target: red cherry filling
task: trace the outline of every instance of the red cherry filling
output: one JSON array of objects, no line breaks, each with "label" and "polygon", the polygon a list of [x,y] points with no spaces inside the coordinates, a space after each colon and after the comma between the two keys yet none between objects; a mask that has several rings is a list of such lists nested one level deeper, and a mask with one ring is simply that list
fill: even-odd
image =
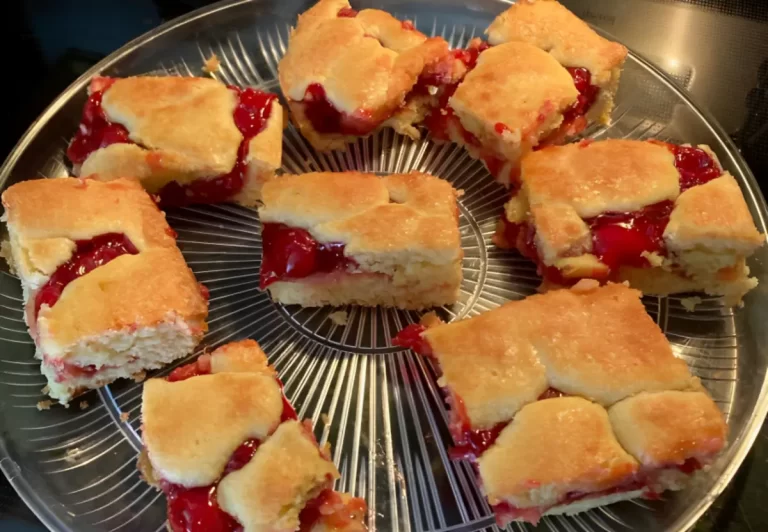
[{"label": "red cherry filling", "polygon": [[692,187],[704,184],[720,176],[723,172],[714,159],[705,151],[699,148],[691,146],[681,146],[667,143],[666,145],[675,157],[675,165],[680,175],[680,188],[682,192]]},{"label": "red cherry filling", "polygon": [[317,82],[308,86],[302,101],[304,114],[317,132],[323,134],[335,134],[359,136],[366,135],[375,129],[388,115],[375,120],[370,111],[361,109],[352,114],[345,113],[337,109],[330,101],[323,86]]},{"label": "red cherry filling", "polygon": [[536,400],[544,400],[548,399],[565,397],[569,395],[553,387],[550,387],[542,393]]},{"label": "red cherry filling", "polygon": [[234,122],[244,137],[238,149],[237,159],[233,168],[229,173],[210,179],[199,179],[183,185],[172,180],[159,191],[160,204],[164,207],[181,206],[198,203],[220,203],[230,200],[243,189],[247,170],[247,159],[250,140],[265,129],[270,116],[275,95],[250,88],[241,89],[231,86],[229,88],[237,94],[238,103],[233,113]]},{"label": "red cherry filling", "polygon": [[93,151],[117,143],[134,143],[130,139],[127,129],[121,125],[109,122],[102,107],[102,100],[103,92],[116,81],[109,78],[95,78],[92,87],[92,91],[87,100],[83,110],[82,117],[78,130],[67,149],[67,156],[74,164],[82,164]]},{"label": "red cherry filling", "polygon": [[[250,88],[242,89],[230,86],[237,96],[237,105],[233,113],[234,122],[244,137],[239,147],[236,162],[232,170],[227,174],[211,178],[199,179],[183,185],[173,181],[164,186],[158,193],[161,205],[165,207],[189,205],[195,203],[218,203],[230,200],[243,188],[245,181],[246,163],[249,141],[264,129],[271,114],[272,102],[276,99],[275,95]],[[129,137],[127,129],[119,124],[111,123],[107,118],[102,106],[103,93],[117,80],[109,78],[95,78],[91,86],[91,93],[83,111],[83,116],[77,133],[67,149],[67,156],[74,164],[82,164],[93,151],[117,143],[134,143]],[[154,157],[151,152],[147,157]]]},{"label": "red cherry filling", "polygon": [[170,528],[174,532],[228,532],[242,529],[238,522],[219,507],[216,498],[216,486],[189,488],[174,484],[161,484],[167,499],[167,517]]},{"label": "red cherry filling", "polygon": [[421,334],[427,330],[425,326],[418,324],[410,324],[396,335],[392,341],[393,345],[407,348],[423,356],[431,356],[432,352],[431,347],[426,339],[422,338]]},{"label": "red cherry filling", "polygon": [[673,201],[664,201],[630,213],[605,213],[595,218],[584,221],[589,225],[592,232],[593,251],[596,256],[613,271],[622,266],[645,267],[649,266],[647,259],[643,257],[644,253],[656,253],[660,255],[666,254],[666,248],[663,238],[663,233],[669,220],[669,216],[674,206]]},{"label": "red cherry filling", "polygon": [[567,67],[566,69],[572,77],[577,90],[579,93],[577,100],[569,110],[565,112],[563,122],[573,122],[577,117],[585,115],[590,109],[596,100],[601,88],[591,84],[591,74],[588,69],[581,67]]},{"label": "red cherry filling", "polygon": [[43,304],[52,307],[56,304],[67,285],[78,278],[124,254],[135,254],[139,252],[132,243],[123,233],[106,233],[87,240],[76,240],[76,250],[67,262],[59,266],[35,296],[34,316],[35,320]]},{"label": "red cherry filling", "polygon": [[263,252],[259,286],[263,290],[273,283],[285,279],[295,279],[304,278],[316,273],[329,273],[335,271],[345,271],[358,265],[353,259],[344,256],[344,244],[338,243],[332,243],[322,244],[316,241],[307,230],[276,223],[264,223],[262,231],[262,244]]},{"label": "red cherry filling", "polygon": [[358,11],[350,7],[343,7],[338,11],[337,16],[337,17],[348,18],[353,18],[357,16],[358,12]]},{"label": "red cherry filling", "polygon": [[[450,80],[451,76],[442,70],[452,70],[452,62],[441,62],[436,65],[437,70],[426,72],[421,76],[413,92],[424,94],[429,93],[428,87],[438,87],[438,101],[436,106],[432,108],[424,120],[424,124],[436,140],[451,141],[450,130],[460,133],[465,143],[480,148],[480,141],[462,126],[448,102],[455,92],[460,81]],[[476,66],[479,54],[490,46],[486,43],[479,41],[470,44],[469,48],[452,50],[451,57],[462,62],[468,72]]]}]

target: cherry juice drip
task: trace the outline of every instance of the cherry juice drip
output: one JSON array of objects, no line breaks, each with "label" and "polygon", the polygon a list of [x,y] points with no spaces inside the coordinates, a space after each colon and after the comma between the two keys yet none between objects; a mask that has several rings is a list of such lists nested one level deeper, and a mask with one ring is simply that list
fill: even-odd
[{"label": "cherry juice drip", "polygon": [[431,347],[426,339],[422,338],[421,334],[427,330],[425,326],[418,324],[410,324],[396,335],[392,341],[393,345],[404,347],[410,349],[423,356],[432,356],[432,351]]}]

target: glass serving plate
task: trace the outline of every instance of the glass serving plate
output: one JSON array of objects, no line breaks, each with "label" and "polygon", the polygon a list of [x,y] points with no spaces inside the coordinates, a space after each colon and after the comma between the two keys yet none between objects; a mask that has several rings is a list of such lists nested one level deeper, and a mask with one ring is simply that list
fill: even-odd
[{"label": "glass serving plate", "polygon": [[[185,257],[201,282],[210,289],[210,331],[200,349],[247,337],[258,339],[279,371],[287,393],[301,416],[312,420],[319,441],[332,443],[333,458],[343,475],[336,487],[368,499],[370,528],[382,531],[467,531],[496,527],[468,462],[449,460],[446,410],[430,362],[390,344],[395,332],[418,319],[418,313],[349,307],[349,324],[340,327],[327,318],[334,309],[305,309],[277,306],[257,288],[261,254],[258,217],[254,211],[230,205],[174,209],[167,213]],[[68,409],[37,410],[44,384],[22,319],[21,286],[4,265],[0,278],[0,467],[20,495],[50,529],[64,531],[110,530],[163,531],[165,524],[164,497],[141,480],[135,466],[140,444],[140,384],[125,380],[82,396]],[[646,306],[673,344],[674,350],[702,380],[730,422],[730,445],[709,471],[699,473],[688,489],[655,502],[626,502],[572,517],[544,517],[540,529],[567,532],[601,530],[679,531],[689,527],[724,488],[744,458],[766,413],[768,346],[766,247],[749,263],[762,285],[750,294],[743,309],[729,310],[716,298],[705,297],[694,313],[684,311],[680,297],[645,297]],[[203,61],[215,52],[222,62],[217,77],[225,82],[279,91],[275,67],[286,48],[289,27],[310,2],[235,1],[215,5],[171,22],[135,40],[105,59],[73,84],[33,124],[0,170],[1,188],[23,179],[67,175],[64,150],[79,121],[89,78],[98,72],[112,77],[143,74],[200,75]],[[284,131],[284,172],[355,169],[384,173],[417,170],[438,174],[466,192],[460,200],[464,279],[460,304],[439,310],[445,320],[471,316],[534,292],[539,282],[532,264],[515,253],[496,250],[490,240],[507,193],[458,146],[411,140],[386,131],[331,154],[316,154],[291,126]],[[721,128],[663,73],[636,54],[629,54],[611,126],[588,129],[586,138],[650,138],[708,144],[741,184],[759,229],[766,232],[766,205],[749,170]],[[455,48],[478,36],[506,5],[494,0],[355,2],[355,7],[379,7],[413,21],[422,32],[443,35]],[[509,530],[531,529],[515,523]]]}]

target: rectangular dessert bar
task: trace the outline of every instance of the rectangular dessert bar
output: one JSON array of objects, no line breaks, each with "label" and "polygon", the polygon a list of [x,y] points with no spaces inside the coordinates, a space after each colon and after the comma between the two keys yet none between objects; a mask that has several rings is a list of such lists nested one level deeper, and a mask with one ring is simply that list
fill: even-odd
[{"label": "rectangular dessert bar", "polygon": [[459,295],[462,253],[459,234],[456,192],[449,183],[431,175],[416,173],[382,176],[353,172],[285,175],[266,184],[263,190],[263,204],[259,209],[262,231],[261,287],[268,290],[275,301],[285,304],[297,304],[307,307],[354,304],[370,306],[382,305],[407,309],[418,309],[455,303]]},{"label": "rectangular dessert bar", "polygon": [[428,38],[407,21],[400,21],[384,11],[373,9],[354,10],[346,0],[321,0],[299,17],[296,26],[291,32],[287,51],[279,64],[279,80],[294,122],[304,136],[315,149],[322,151],[341,149],[348,143],[384,127],[391,127],[400,133],[419,138],[419,132],[413,125],[423,120],[423,113],[405,108],[404,104],[425,68],[448,53],[448,43],[440,37]]},{"label": "rectangular dessert bar", "polygon": [[245,340],[226,345],[188,365],[176,369],[166,378],[151,379],[145,383],[142,406],[142,436],[145,447],[139,460],[139,468],[146,481],[166,493],[169,529],[174,532],[190,532],[254,530],[282,530],[364,532],[366,508],[365,500],[332,490],[333,482],[341,476],[330,458],[329,447],[319,447],[310,428],[298,421],[295,412],[282,394],[282,385],[256,341]]},{"label": "rectangular dessert bar", "polygon": [[[582,129],[588,123],[598,122],[605,124],[609,123],[614,100],[618,88],[622,67],[627,55],[627,49],[622,44],[607,40],[599,35],[585,22],[577,17],[556,0],[528,0],[523,2],[517,2],[497,17],[487,29],[488,42],[493,46],[511,42],[524,42],[534,45],[551,54],[571,74],[580,94],[575,107],[585,112],[580,116],[567,117],[583,123],[563,124],[574,130]],[[566,128],[562,128],[561,133],[567,133]]]},{"label": "rectangular dessert bar", "polygon": [[36,356],[47,379],[49,395],[65,405],[78,393],[167,364],[191,353],[207,329],[207,291],[197,283],[176,245],[173,232],[155,203],[136,181],[118,179],[107,183],[91,180],[63,178],[25,181],[11,186],[1,195],[10,240],[4,244],[4,255],[22,283],[26,323],[36,344]]},{"label": "rectangular dessert bar", "polygon": [[738,304],[746,293],[757,285],[757,280],[750,277],[745,260],[766,241],[756,228],[736,180],[721,168],[714,154],[705,146],[681,146],[650,141],[608,140],[547,148],[523,158],[520,188],[507,204],[494,241],[501,247],[515,247],[537,264],[540,273],[550,285],[568,285],[581,278],[625,280],[643,292],[662,295],[693,291],[725,296],[726,304]]},{"label": "rectangular dessert bar", "polygon": [[710,463],[725,445],[726,427],[722,414],[683,361],[676,358],[664,334],[645,311],[638,292],[621,284],[598,285],[595,281],[583,280],[571,289],[558,290],[512,302],[478,316],[445,325],[431,319],[403,330],[394,342],[434,359],[441,374],[437,384],[444,388],[450,408],[450,429],[455,445],[453,456],[475,459],[483,487],[500,525],[516,520],[535,522],[543,515],[578,512],[615,501],[639,497],[657,498],[662,491],[681,489],[690,473]]},{"label": "rectangular dessert bar", "polygon": [[277,96],[251,88],[240,89],[209,78],[140,76],[124,78],[94,77],[89,87],[89,94],[78,130],[66,151],[77,175],[106,181],[125,176],[136,177],[149,192],[158,195],[163,206],[176,206],[194,203],[216,203],[230,201],[253,207],[258,200],[263,183],[271,179],[281,164],[283,115]]}]

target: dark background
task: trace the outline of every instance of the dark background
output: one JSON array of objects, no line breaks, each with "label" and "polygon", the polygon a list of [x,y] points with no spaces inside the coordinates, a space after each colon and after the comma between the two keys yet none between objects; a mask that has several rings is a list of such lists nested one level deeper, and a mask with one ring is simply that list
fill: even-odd
[{"label": "dark background", "polygon": [[[695,101],[713,113],[739,147],[765,193],[768,183],[768,0],[561,0],[579,16],[609,32],[626,44],[658,64],[691,92]],[[3,45],[0,65],[4,89],[0,153],[4,159],[24,132],[49,103],[76,78],[99,60],[130,40],[166,21],[213,2],[202,0],[32,0],[0,3],[0,41]],[[730,532],[751,532],[768,531],[768,511],[765,507],[768,494],[768,429],[764,426],[755,446],[732,483],[696,527],[697,531]],[[40,531],[45,530],[15,494],[4,478],[0,478],[0,531]]]}]

